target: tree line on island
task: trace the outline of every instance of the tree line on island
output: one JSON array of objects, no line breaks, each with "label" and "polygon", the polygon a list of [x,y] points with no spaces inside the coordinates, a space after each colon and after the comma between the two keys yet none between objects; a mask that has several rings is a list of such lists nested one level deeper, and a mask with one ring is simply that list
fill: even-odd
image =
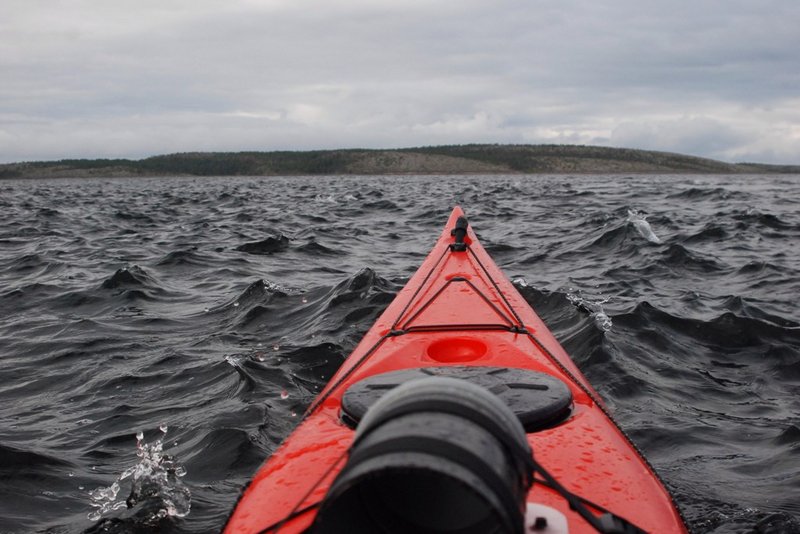
[{"label": "tree line on island", "polygon": [[732,164],[709,159],[672,153],[621,148],[569,145],[514,145],[468,144],[383,150],[374,149],[250,152],[202,152],[162,155],[139,159],[67,159],[56,161],[29,162],[0,165],[0,178],[53,177],[192,175],[196,176],[269,175],[289,176],[293,175],[380,174],[541,174],[590,173],[800,173],[800,165]]}]

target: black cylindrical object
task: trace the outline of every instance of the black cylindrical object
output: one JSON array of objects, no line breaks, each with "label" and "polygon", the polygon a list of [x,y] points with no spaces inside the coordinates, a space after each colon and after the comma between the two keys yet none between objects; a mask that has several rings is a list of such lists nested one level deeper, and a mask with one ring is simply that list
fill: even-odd
[{"label": "black cylindrical object", "polygon": [[532,455],[523,427],[514,414],[501,400],[484,388],[460,379],[444,377],[428,377],[407,382],[390,391],[369,409],[358,427],[347,463],[331,486],[321,506],[311,531],[316,534],[344,533],[387,533],[515,534],[523,532],[525,499],[533,480]]},{"label": "black cylindrical object", "polygon": [[454,227],[451,231],[451,235],[455,237],[455,242],[450,245],[451,250],[463,252],[467,250],[467,246],[465,240],[467,234],[468,222],[466,218],[462,216],[457,219]]}]

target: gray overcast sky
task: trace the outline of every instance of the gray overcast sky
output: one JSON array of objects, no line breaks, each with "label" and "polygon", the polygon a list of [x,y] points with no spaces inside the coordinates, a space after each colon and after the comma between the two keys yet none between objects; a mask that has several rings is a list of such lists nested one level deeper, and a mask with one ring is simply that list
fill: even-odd
[{"label": "gray overcast sky", "polygon": [[361,147],[378,148],[478,142],[594,144],[673,151],[731,161],[800,163],[800,0],[247,0],[2,0],[0,7],[0,162],[78,157],[137,157],[183,151],[227,151]]}]

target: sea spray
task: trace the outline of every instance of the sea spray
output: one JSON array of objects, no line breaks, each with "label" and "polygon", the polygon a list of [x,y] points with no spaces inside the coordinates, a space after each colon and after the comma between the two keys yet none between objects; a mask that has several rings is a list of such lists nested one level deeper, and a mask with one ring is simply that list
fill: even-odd
[{"label": "sea spray", "polygon": [[569,302],[578,308],[587,311],[594,320],[597,327],[604,332],[610,331],[613,325],[611,318],[608,316],[603,307],[611,298],[590,299],[584,296],[581,291],[573,288],[568,288],[566,296]]},{"label": "sea spray", "polygon": [[639,234],[648,241],[655,244],[661,244],[661,240],[654,232],[646,219],[646,215],[640,213],[636,210],[628,210],[627,222],[632,224]]},{"label": "sea spray", "polygon": [[[87,515],[89,520],[97,521],[112,511],[140,506],[144,523],[155,522],[166,517],[185,517],[190,511],[190,492],[180,479],[187,471],[171,456],[163,453],[163,442],[168,430],[167,425],[160,425],[161,437],[150,443],[145,442],[143,432],[137,432],[137,451],[138,463],[124,470],[109,487],[99,487],[89,492],[90,503],[95,509]],[[121,488],[129,479],[131,488],[126,499],[118,498]]]}]

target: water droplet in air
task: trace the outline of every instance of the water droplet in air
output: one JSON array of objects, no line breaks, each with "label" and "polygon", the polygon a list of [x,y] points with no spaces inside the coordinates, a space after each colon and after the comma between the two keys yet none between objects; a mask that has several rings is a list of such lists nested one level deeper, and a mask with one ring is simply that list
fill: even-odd
[{"label": "water droplet in air", "polygon": [[142,441],[144,439],[144,435],[142,431],[138,431],[140,432],[137,432],[136,437],[138,441]]},{"label": "water droplet in air", "polygon": [[283,389],[280,394],[280,398],[283,400],[287,399],[289,396],[288,391],[284,389]]},{"label": "water droplet in air", "polygon": [[236,307],[240,306],[239,305],[239,302],[237,301],[238,302],[234,302],[233,306]]},{"label": "water droplet in air", "polygon": [[204,312],[207,313],[211,310],[207,307],[205,309],[204,307]]},{"label": "water droplet in air", "polygon": [[291,417],[295,417],[296,416],[296,412],[292,411],[291,413]]},{"label": "water droplet in air", "polygon": [[306,297],[303,297],[302,299],[302,303],[307,303],[308,301]]},{"label": "water droplet in air", "polygon": [[273,351],[278,351],[280,350],[280,346],[278,345],[274,345],[273,347]]},{"label": "water droplet in air", "polygon": [[168,430],[168,427],[166,423],[162,423],[159,427],[162,433],[166,434]]}]

